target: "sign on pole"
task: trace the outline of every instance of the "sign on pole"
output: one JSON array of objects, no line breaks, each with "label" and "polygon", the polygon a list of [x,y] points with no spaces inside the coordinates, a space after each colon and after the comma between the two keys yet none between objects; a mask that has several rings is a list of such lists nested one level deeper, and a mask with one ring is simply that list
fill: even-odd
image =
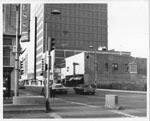
[{"label": "sign on pole", "polygon": [[30,4],[22,4],[21,11],[21,42],[29,42],[30,40]]}]

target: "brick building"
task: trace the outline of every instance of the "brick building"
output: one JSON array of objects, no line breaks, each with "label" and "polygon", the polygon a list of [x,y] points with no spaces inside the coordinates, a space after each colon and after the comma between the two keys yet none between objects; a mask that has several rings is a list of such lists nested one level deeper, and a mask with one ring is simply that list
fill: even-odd
[{"label": "brick building", "polygon": [[98,87],[112,89],[110,88],[117,89],[140,90],[146,90],[146,59],[142,58],[135,58],[131,56],[129,52],[106,51],[105,51],[97,51],[96,54],[92,52],[85,52],[66,58],[66,66],[62,71],[65,76],[66,74],[66,80],[68,85],[73,86],[78,85],[76,84],[83,83],[92,84],[96,82]]}]

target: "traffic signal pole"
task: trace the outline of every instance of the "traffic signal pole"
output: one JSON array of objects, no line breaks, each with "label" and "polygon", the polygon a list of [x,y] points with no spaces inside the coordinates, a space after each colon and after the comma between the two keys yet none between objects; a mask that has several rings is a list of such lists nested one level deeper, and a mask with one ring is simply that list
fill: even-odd
[{"label": "traffic signal pole", "polygon": [[[49,112],[51,110],[50,107],[50,97],[49,96],[50,92],[49,87],[50,73],[51,57],[50,53],[52,49],[52,42],[56,41],[54,40],[53,40],[49,37],[47,35],[47,23],[48,25],[47,21],[47,19],[45,24],[46,30],[46,38],[48,46],[48,62],[47,69],[48,67],[47,74],[46,89],[46,112]],[[59,15],[60,13],[60,11],[58,10],[55,10],[51,11],[51,14],[54,15]]]},{"label": "traffic signal pole", "polygon": [[[47,114],[51,109],[50,108],[50,95],[49,97],[50,92],[49,87],[50,73],[50,63],[51,57],[50,59],[51,55],[50,57],[51,44],[51,40],[50,37],[46,39],[49,41],[47,41],[48,43],[47,42],[48,46],[48,63],[47,67],[48,71],[47,69],[47,74],[46,87],[46,110]],[[47,22],[46,24],[46,31],[47,29]]]}]

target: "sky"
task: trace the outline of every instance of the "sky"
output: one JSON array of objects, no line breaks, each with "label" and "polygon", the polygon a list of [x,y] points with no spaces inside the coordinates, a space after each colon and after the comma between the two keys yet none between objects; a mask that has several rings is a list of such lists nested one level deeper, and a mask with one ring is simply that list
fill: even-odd
[{"label": "sky", "polygon": [[[108,3],[108,48],[109,50],[114,49],[117,51],[122,51],[131,52],[131,55],[135,57],[140,57],[145,58],[149,57],[149,5],[148,0],[104,0],[105,3]],[[34,45],[33,41],[34,41],[31,37],[31,41],[27,46],[30,48],[28,52],[30,52],[31,58],[28,58],[32,61],[29,60],[30,64],[33,62],[34,58]],[[29,66],[30,69],[28,69],[33,71],[33,66]],[[32,13],[31,14],[31,22],[32,22],[33,17],[34,17]],[[90,3],[87,1],[83,1],[84,3]],[[35,6],[35,2],[32,6],[33,7]],[[78,2],[77,0],[76,2],[72,2],[74,3],[78,3]],[[33,31],[35,29],[31,27]],[[81,0],[79,2],[83,2]],[[97,3],[97,0],[96,2],[93,3]],[[33,24],[31,23],[32,26]]]},{"label": "sky", "polygon": [[149,48],[149,15],[148,11],[149,11],[148,5],[150,5],[145,0],[141,1],[134,0],[128,1],[128,0],[124,2],[117,2],[119,1],[111,2],[108,5],[108,45],[109,49],[113,49],[121,51],[127,51],[131,52],[131,55],[137,57],[146,57],[148,56]]}]

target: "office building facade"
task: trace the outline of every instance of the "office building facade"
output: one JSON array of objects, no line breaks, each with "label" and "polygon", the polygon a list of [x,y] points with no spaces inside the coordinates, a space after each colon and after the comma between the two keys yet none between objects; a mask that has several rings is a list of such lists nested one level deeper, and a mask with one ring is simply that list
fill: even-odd
[{"label": "office building facade", "polygon": [[15,51],[14,46],[16,42],[16,33],[15,35],[16,29],[16,4],[3,4],[3,41],[2,39],[3,43],[3,87],[6,87],[7,97],[11,96],[11,92],[14,90],[15,82],[14,83],[15,77]]},{"label": "office building facade", "polygon": [[[35,15],[37,17],[37,21],[36,32],[37,33],[36,40],[37,45],[36,54],[36,59],[37,77],[40,76],[41,70],[41,62],[42,54],[47,51],[48,45],[48,37],[56,39],[55,40],[55,61],[57,65],[59,65],[63,62],[64,58],[68,57],[80,52],[84,51],[88,51],[90,50],[89,46],[93,46],[96,50],[99,48],[103,47],[108,48],[108,40],[107,36],[108,32],[107,31],[108,27],[107,22],[107,4],[102,4],[98,3],[100,4],[42,4],[38,6],[36,6]],[[50,12],[54,10],[58,10],[62,13],[58,15],[54,15]],[[47,27],[46,25],[47,22]]]}]

